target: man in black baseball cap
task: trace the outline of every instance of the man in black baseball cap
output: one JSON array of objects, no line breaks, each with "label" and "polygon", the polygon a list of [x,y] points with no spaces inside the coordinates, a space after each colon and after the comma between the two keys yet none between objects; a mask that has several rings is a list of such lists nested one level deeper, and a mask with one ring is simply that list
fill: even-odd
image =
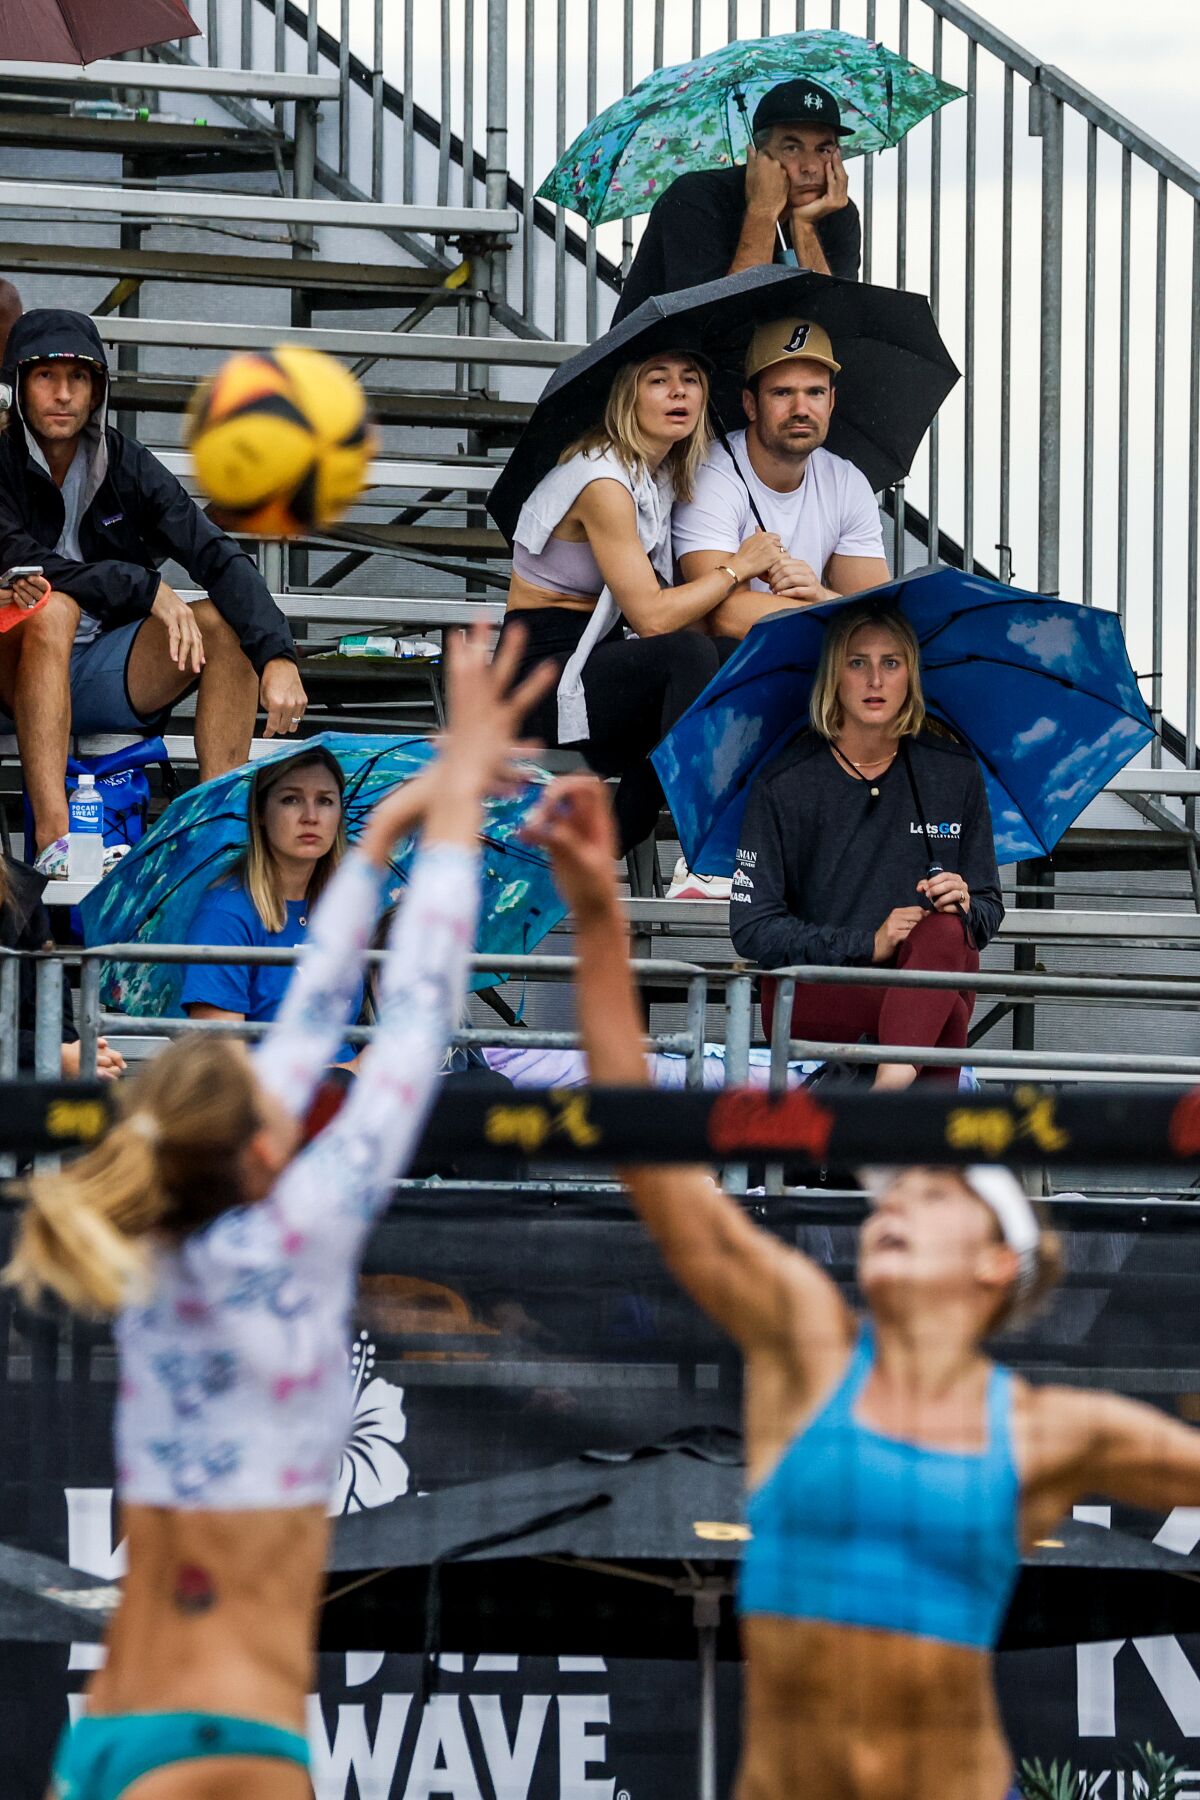
[{"label": "man in black baseball cap", "polygon": [[858,277],[861,247],[860,217],[849,196],[839,140],[848,134],[833,94],[816,82],[801,77],[770,89],[754,111],[747,165],[686,173],[674,181],[654,206],[614,314],[614,324],[648,297],[689,287],[750,267],[780,261],[851,279]]}]

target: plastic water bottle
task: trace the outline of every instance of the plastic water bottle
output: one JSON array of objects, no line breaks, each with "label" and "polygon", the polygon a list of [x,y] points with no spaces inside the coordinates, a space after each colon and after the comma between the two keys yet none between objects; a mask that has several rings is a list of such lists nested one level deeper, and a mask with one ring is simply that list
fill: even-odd
[{"label": "plastic water bottle", "polygon": [[78,99],[72,102],[70,108],[71,116],[102,120],[148,120],[150,116],[149,109],[144,107],[136,108],[111,99]]},{"label": "plastic water bottle", "polygon": [[102,878],[104,854],[103,825],[103,802],[96,788],[94,775],[90,772],[84,772],[71,796],[69,803],[69,850],[68,859],[69,879],[78,882],[97,883]]}]

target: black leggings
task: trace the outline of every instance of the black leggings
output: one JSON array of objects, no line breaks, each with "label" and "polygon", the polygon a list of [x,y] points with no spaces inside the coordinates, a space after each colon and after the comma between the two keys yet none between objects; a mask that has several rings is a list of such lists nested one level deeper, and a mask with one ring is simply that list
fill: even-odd
[{"label": "black leggings", "polygon": [[[620,776],[614,806],[622,854],[653,834],[664,795],[648,756],[717,672],[722,660],[718,641],[687,629],[650,638],[625,638],[619,623],[590,653],[582,675],[591,737],[564,747],[578,749],[597,773]],[[589,615],[556,606],[517,611],[506,616],[501,635],[519,620],[528,634],[520,670],[523,674],[549,658],[564,666],[587,627]],[[528,718],[524,729],[550,746],[559,746],[556,693],[553,688]]]}]

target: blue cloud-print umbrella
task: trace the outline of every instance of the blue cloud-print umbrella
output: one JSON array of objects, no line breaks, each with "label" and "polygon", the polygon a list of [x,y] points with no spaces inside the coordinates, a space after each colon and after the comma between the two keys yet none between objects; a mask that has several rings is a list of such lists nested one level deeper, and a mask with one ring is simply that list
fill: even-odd
[{"label": "blue cloud-print umbrella", "polygon": [[[419,773],[435,753],[428,739],[325,733],[301,743],[285,743],[270,755],[191,790],[174,801],[151,830],[87,898],[80,909],[88,945],[112,943],[182,944],[205,891],[231,869],[246,848],[248,798],[253,775],[266,761],[286,759],[319,745],[336,757],[345,774],[345,809],[349,838],[356,839],[373,805],[392,789]],[[477,949],[486,954],[529,953],[564,914],[544,854],[518,840],[518,830],[548,776],[532,769],[531,785],[516,796],[487,802],[483,832],[483,893]],[[103,1004],[140,1016],[164,1016],[178,1011],[183,966],[106,962],[102,974]],[[399,894],[416,845],[410,838],[397,845],[391,893]],[[482,976],[475,985],[486,985],[495,978]]]},{"label": "blue cloud-print umbrella", "polygon": [[[854,597],[905,614],[920,642],[922,677],[928,708],[972,746],[983,768],[1000,863],[1046,854],[1109,778],[1155,735],[1114,613],[1035,595],[948,568],[930,568]],[[689,866],[714,874],[731,873],[749,787],[756,775],[803,728],[826,625],[847,602],[840,600],[760,622],[653,754]]]}]

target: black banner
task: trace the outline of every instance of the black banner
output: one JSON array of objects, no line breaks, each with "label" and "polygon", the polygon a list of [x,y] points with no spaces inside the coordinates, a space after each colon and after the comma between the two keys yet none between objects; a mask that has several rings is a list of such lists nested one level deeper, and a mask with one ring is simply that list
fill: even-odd
[{"label": "black banner", "polygon": [[[494,1086],[474,1087],[468,1081],[441,1095],[418,1153],[421,1164],[470,1157],[550,1164],[677,1163],[780,1157],[813,1167],[922,1162],[955,1165],[994,1160],[1017,1165],[1163,1166],[1195,1163],[1200,1157],[1200,1090],[1084,1085],[1062,1089],[1024,1084],[972,1094],[919,1085],[901,1094],[797,1089],[776,1098],[756,1089],[664,1091],[636,1088],[520,1089],[498,1100]],[[49,1151],[96,1140],[109,1117],[103,1083],[0,1083],[0,1150]]]},{"label": "black banner", "polygon": [[1148,1166],[1195,1162],[1200,1154],[1200,1091],[1089,1086],[1062,1090],[1025,1084],[973,1094],[919,1086],[900,1094],[796,1089],[775,1098],[757,1089],[675,1091],[611,1088],[516,1091],[510,1100],[463,1086],[437,1106],[422,1147],[422,1157],[513,1154],[543,1163],[686,1162],[716,1163],[748,1157],[780,1157],[815,1167],[902,1163],[968,1164],[990,1160],[1022,1165]]},{"label": "black banner", "polygon": [[[495,1194],[443,1185],[403,1193],[372,1235],[347,1349],[354,1424],[336,1484],[335,1509],[344,1517],[546,1467],[586,1451],[610,1453],[687,1431],[740,1425],[742,1357],[670,1278],[653,1243],[622,1198],[589,1190]],[[398,1619],[394,1649],[365,1640],[322,1653],[309,1712],[316,1800],[641,1800],[695,1793],[700,1690],[696,1660],[648,1660],[645,1642],[556,1642],[553,1655],[525,1653],[515,1607],[511,1641],[447,1642],[436,1688],[422,1705],[419,1659],[399,1648],[419,1627]],[[122,1565],[110,1434],[117,1369],[107,1328],[52,1311],[30,1315],[7,1290],[0,1299],[0,1540],[52,1556],[103,1583],[118,1580]],[[1075,1210],[1062,1217],[1069,1281],[1032,1326],[1000,1349],[1026,1378],[1117,1389],[1191,1421],[1200,1416],[1200,1263],[1183,1221],[1168,1217],[1153,1236],[1127,1222],[1110,1232],[1099,1208],[1080,1231]],[[1102,1800],[1130,1800],[1134,1746],[1147,1740],[1200,1771],[1200,1638],[1115,1635],[1108,1642],[1002,1652],[997,1671],[1004,1719],[1018,1757],[1069,1758]],[[0,1729],[6,1745],[2,1800],[42,1800],[55,1736],[100,1658],[94,1644],[0,1644]],[[852,1299],[856,1209],[761,1199],[757,1216],[835,1275]],[[1137,1516],[1103,1503],[1084,1509],[1085,1522],[1139,1534],[1181,1554],[1200,1552],[1200,1515],[1188,1508]],[[718,1794],[728,1796],[739,1731],[740,1672],[733,1662],[718,1667]],[[0,1214],[0,1257],[6,1254],[11,1213]],[[1184,1782],[1179,1800],[1200,1794],[1199,1775]]]}]

